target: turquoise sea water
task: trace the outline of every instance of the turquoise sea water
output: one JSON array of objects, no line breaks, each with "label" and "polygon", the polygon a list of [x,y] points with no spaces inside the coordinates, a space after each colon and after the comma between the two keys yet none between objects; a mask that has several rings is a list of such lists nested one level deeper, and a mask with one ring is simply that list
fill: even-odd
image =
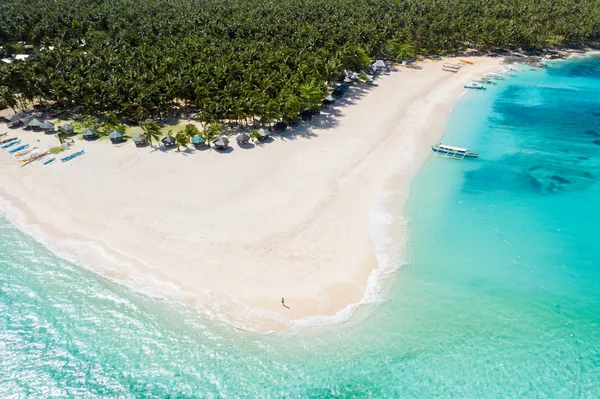
[{"label": "turquoise sea water", "polygon": [[0,398],[238,398],[600,398],[600,58],[586,57],[579,60],[555,63],[549,69],[532,71],[527,68],[487,92],[469,92],[454,110],[443,140],[449,144],[466,146],[484,154],[479,160],[461,162],[432,157],[415,180],[407,211],[410,221],[407,265],[402,267],[385,298],[346,323],[337,326],[313,328],[296,333],[261,335],[200,319],[187,309],[131,292],[60,259],[0,217]]}]

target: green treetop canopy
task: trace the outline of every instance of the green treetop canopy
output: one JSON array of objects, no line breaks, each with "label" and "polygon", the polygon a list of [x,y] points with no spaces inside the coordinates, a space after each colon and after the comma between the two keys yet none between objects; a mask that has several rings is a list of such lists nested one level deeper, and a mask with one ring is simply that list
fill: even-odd
[{"label": "green treetop canopy", "polygon": [[41,129],[48,130],[52,129],[55,125],[54,123],[47,121],[45,121],[39,126]]},{"label": "green treetop canopy", "polygon": [[97,135],[97,132],[94,130],[87,128],[89,129],[85,129],[82,133],[82,136],[85,137],[93,137]]},{"label": "green treetop canopy", "polygon": [[65,132],[73,132],[74,130],[73,126],[70,124],[61,125],[59,129]]},{"label": "green treetop canopy", "polygon": [[191,143],[195,145],[200,145],[204,143],[205,142],[204,138],[203,138],[199,135],[194,135],[191,139]]},{"label": "green treetop canopy", "polygon": [[124,133],[116,130],[113,130],[108,136],[108,138],[112,140],[119,139],[124,137]]}]

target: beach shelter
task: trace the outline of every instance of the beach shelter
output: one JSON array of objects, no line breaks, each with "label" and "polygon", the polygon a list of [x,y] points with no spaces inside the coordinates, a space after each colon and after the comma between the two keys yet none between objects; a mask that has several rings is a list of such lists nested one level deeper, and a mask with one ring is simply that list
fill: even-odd
[{"label": "beach shelter", "polygon": [[146,136],[144,135],[138,134],[132,138],[132,140],[136,146],[138,146],[143,145],[147,143]]},{"label": "beach shelter", "polygon": [[124,133],[117,130],[113,130],[108,136],[109,139],[113,142],[118,142],[123,140],[125,135],[124,134]]},{"label": "beach shelter", "polygon": [[347,77],[348,78],[346,78],[342,81],[345,83],[352,83],[352,80],[351,79]]},{"label": "beach shelter", "polygon": [[247,145],[250,139],[249,135],[245,133],[240,133],[240,134],[236,136],[236,140],[238,144],[238,145],[242,146]]},{"label": "beach shelter", "polygon": [[47,131],[53,129],[55,125],[54,123],[48,121],[44,121],[40,126],[40,128]]},{"label": "beach shelter", "polygon": [[35,118],[33,118],[27,122],[26,126],[28,127],[35,128],[40,128],[44,121],[34,117]]},{"label": "beach shelter", "polygon": [[60,130],[66,133],[73,133],[74,131],[74,127],[70,124],[65,124],[61,126],[60,125],[59,130]]},{"label": "beach shelter", "polygon": [[332,95],[328,95],[323,101],[323,104],[326,105],[330,105],[334,104],[335,100],[333,96]]},{"label": "beach shelter", "polygon": [[195,146],[205,145],[205,140],[200,135],[196,134],[191,139],[191,143]]},{"label": "beach shelter", "polygon": [[374,68],[377,70],[385,70],[387,67],[384,61],[382,60],[378,60],[373,64],[373,68]]},{"label": "beach shelter", "polygon": [[259,138],[258,139],[259,141],[263,141],[270,137],[270,133],[267,129],[261,128],[262,129],[258,129]]},{"label": "beach shelter", "polygon": [[25,115],[21,118],[11,124],[15,125],[22,124],[26,126],[27,126],[30,121],[35,118],[33,115]]},{"label": "beach shelter", "polygon": [[282,132],[287,128],[287,124],[283,122],[277,122],[273,127],[273,129],[277,132]]},{"label": "beach shelter", "polygon": [[87,128],[89,129],[85,129],[82,133],[83,138],[87,140],[93,139],[93,138],[97,137],[97,132],[94,130]]},{"label": "beach shelter", "polygon": [[165,147],[169,147],[177,145],[176,144],[176,140],[173,136],[167,135],[161,141]]},{"label": "beach shelter", "polygon": [[350,77],[350,79],[354,81],[359,80],[360,76],[358,73],[353,73]]},{"label": "beach shelter", "polygon": [[226,149],[227,147],[228,149],[229,141],[226,137],[220,137],[212,143],[215,148],[216,149],[221,151]]}]

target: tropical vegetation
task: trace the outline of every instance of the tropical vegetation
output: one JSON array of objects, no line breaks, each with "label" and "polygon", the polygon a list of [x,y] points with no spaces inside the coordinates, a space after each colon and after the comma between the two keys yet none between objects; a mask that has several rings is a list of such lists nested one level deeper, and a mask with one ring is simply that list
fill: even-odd
[{"label": "tropical vegetation", "polygon": [[[294,119],[301,111],[317,110],[327,93],[327,84],[337,82],[345,69],[360,71],[368,66],[372,58],[405,59],[415,55],[453,52],[468,48],[489,49],[499,45],[532,49],[596,41],[600,32],[600,3],[596,0],[311,0],[15,0],[1,0],[0,5],[0,46],[4,56],[25,51],[23,43],[33,44],[33,56],[26,61],[0,65],[0,102],[8,106],[42,103],[96,117],[127,118],[141,124],[149,140],[157,141],[153,121],[173,112],[193,113],[201,122],[252,124]],[[211,128],[201,132],[207,139],[220,132]]]}]

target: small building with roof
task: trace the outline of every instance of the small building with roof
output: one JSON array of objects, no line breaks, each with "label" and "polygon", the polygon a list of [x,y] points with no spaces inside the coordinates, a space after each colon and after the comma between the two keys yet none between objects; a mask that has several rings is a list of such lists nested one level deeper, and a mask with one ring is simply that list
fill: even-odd
[{"label": "small building with roof", "polygon": [[243,146],[248,145],[250,138],[251,137],[247,134],[245,133],[241,133],[236,136],[236,140],[239,146]]},{"label": "small building with roof", "polygon": [[132,138],[132,142],[137,146],[142,146],[147,144],[147,140],[146,135],[142,134],[137,134]]},{"label": "small building with roof", "polygon": [[108,135],[108,138],[112,141],[110,142],[116,143],[124,141],[125,137],[124,133],[115,129]]},{"label": "small building with roof", "polygon": [[172,147],[176,145],[176,140],[173,136],[167,135],[161,140],[162,144],[166,147]]},{"label": "small building with roof", "polygon": [[214,143],[213,144],[214,148],[220,151],[222,151],[228,148],[229,144],[229,140],[225,137],[222,136],[212,142]]},{"label": "small building with roof", "polygon": [[98,135],[96,131],[88,128],[89,129],[85,129],[82,133],[82,137],[87,140],[89,140],[97,138]]}]

